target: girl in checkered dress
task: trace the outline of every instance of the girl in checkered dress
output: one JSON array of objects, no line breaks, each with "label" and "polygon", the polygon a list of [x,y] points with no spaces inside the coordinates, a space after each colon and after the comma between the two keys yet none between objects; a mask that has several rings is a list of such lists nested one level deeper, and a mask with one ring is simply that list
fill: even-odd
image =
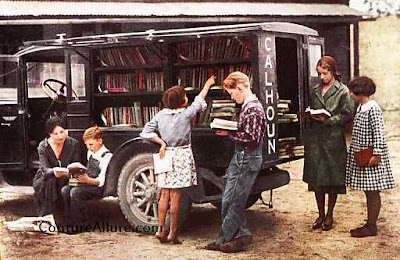
[{"label": "girl in checkered dress", "polygon": [[[379,105],[370,97],[375,93],[376,85],[370,78],[364,76],[352,80],[348,85],[351,97],[360,104],[355,115],[349,154],[347,159],[346,180],[346,185],[353,189],[362,190],[366,193],[368,217],[367,222],[364,226],[350,230],[351,236],[358,237],[373,236],[377,234],[377,228],[376,224],[381,206],[380,191],[382,190],[394,188],[395,185],[389,160],[388,149],[384,134],[383,116]],[[358,167],[355,162],[354,153],[358,151],[366,149],[369,145],[373,147],[373,155],[369,162],[368,166],[362,167]]]}]

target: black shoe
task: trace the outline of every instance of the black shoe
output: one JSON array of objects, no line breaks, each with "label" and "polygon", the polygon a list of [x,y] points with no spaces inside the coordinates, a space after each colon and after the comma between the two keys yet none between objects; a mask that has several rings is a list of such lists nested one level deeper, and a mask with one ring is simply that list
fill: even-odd
[{"label": "black shoe", "polygon": [[315,229],[319,229],[321,228],[323,224],[324,218],[320,217],[318,217],[315,221],[312,226],[312,229],[317,230]]},{"label": "black shoe", "polygon": [[331,221],[327,222],[327,218],[326,217],[322,225],[322,230],[324,231],[328,231],[332,229],[333,227],[333,219],[332,217]]}]

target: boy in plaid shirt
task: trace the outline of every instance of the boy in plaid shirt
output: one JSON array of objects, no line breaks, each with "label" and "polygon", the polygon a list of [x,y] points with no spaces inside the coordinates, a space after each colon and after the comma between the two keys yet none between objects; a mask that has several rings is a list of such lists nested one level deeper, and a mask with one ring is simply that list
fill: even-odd
[{"label": "boy in plaid shirt", "polygon": [[217,130],[215,134],[225,136],[229,135],[235,144],[235,151],[229,166],[227,180],[223,194],[221,214],[222,220],[221,228],[218,236],[215,242],[208,244],[204,249],[213,250],[219,250],[226,253],[232,253],[244,250],[246,246],[252,243],[251,231],[246,227],[245,215],[244,217],[246,203],[255,180],[261,168],[262,162],[262,151],[263,139],[266,128],[266,118],[264,110],[261,104],[255,95],[251,91],[249,79],[245,74],[237,71],[230,74],[223,82],[223,87],[238,104],[242,104],[242,108],[239,119],[239,125],[238,129],[235,133],[231,134],[227,131],[221,130]]}]

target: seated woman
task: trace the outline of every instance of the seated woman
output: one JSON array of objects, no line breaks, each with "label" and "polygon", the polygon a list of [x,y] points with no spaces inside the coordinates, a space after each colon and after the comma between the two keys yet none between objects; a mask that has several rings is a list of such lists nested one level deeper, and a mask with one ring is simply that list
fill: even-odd
[{"label": "seated woman", "polygon": [[77,140],[68,136],[68,132],[63,121],[60,117],[50,117],[46,123],[46,130],[48,134],[48,137],[41,141],[38,147],[39,161],[40,165],[33,181],[33,186],[38,209],[38,215],[41,216],[54,213],[57,200],[62,199],[61,194],[61,188],[68,183],[68,172],[57,171],[57,167],[65,167],[72,162],[79,161],[81,158],[80,147]]}]

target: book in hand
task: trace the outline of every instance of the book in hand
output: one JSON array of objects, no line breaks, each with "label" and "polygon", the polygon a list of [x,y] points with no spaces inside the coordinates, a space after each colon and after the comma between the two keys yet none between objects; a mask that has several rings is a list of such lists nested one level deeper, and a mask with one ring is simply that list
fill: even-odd
[{"label": "book in hand", "polygon": [[66,168],[56,167],[59,168],[60,168],[63,172],[65,168],[68,172],[70,177],[69,178],[69,182],[68,180],[70,186],[77,186],[87,184],[78,180],[77,176],[79,175],[86,174],[87,172],[87,168],[79,162],[72,162],[74,163],[70,163]]},{"label": "book in hand", "polygon": [[310,114],[311,115],[323,115],[321,114],[328,116],[326,117],[330,117],[332,116],[330,112],[322,108],[323,109],[312,109],[309,107],[307,108],[306,108],[305,112]]},{"label": "book in hand", "polygon": [[172,171],[173,169],[172,156],[171,151],[166,150],[165,152],[165,156],[162,158],[160,158],[159,153],[153,154],[154,168],[154,174],[158,174]]},{"label": "book in hand", "polygon": [[238,122],[234,121],[217,118],[214,118],[210,125],[211,128],[213,129],[220,130],[237,131],[238,129]]}]

